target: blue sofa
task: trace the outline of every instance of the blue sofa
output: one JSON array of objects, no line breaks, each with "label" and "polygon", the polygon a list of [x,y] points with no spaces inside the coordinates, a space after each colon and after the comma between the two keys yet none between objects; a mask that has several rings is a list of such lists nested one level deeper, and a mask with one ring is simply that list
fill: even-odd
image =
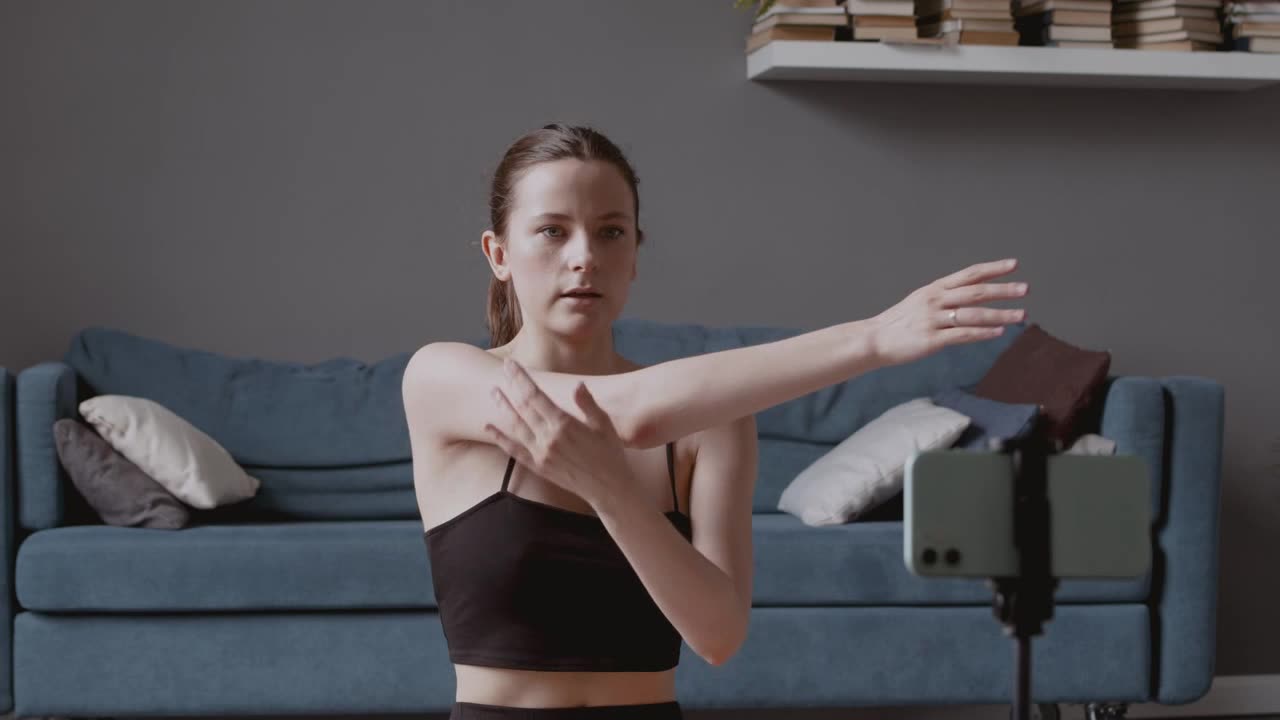
[{"label": "blue sofa", "polygon": [[[437,614],[414,495],[399,379],[411,350],[370,365],[345,357],[308,365],[221,356],[100,327],[78,332],[63,359],[34,365],[0,384],[5,411],[0,439],[16,438],[16,474],[3,473],[4,546],[15,593],[4,595],[13,621],[3,639],[10,672],[0,673],[3,709],[22,716],[373,714],[444,712],[453,700],[454,679]],[[913,363],[879,369],[758,413],[760,463],[753,517],[755,574],[752,620],[746,645],[723,666],[710,666],[685,646],[677,677],[678,698],[686,709],[1002,703],[1011,699],[1013,654],[982,580],[917,578],[903,566],[902,523],[888,519],[814,529],[775,509],[781,491],[799,471],[862,425],[900,402],[947,388],[974,385],[1025,325],[1012,325],[1000,339],[949,348]],[[1207,692],[1214,666],[1219,489],[1224,395],[1220,385],[1204,377],[1108,377],[1093,430],[1117,442],[1117,452],[1142,455],[1152,472],[1155,559],[1149,576],[1133,581],[1062,581],[1054,617],[1033,643],[1035,702],[1188,703]],[[220,441],[263,485],[251,501],[193,513],[193,525],[180,531],[105,526],[89,509],[59,465],[50,430],[55,419],[76,416],[78,401],[97,394],[138,395],[162,403]],[[643,364],[785,338],[800,330],[762,327],[712,327],[621,319],[614,327],[617,351]]]}]

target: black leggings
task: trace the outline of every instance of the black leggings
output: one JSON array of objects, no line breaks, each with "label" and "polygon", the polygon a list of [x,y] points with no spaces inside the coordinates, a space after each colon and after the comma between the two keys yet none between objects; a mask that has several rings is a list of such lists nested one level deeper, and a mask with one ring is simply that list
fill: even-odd
[{"label": "black leggings", "polygon": [[493,705],[458,701],[452,705],[449,720],[682,720],[683,716],[679,703],[675,701],[639,704],[545,708],[531,708]]}]

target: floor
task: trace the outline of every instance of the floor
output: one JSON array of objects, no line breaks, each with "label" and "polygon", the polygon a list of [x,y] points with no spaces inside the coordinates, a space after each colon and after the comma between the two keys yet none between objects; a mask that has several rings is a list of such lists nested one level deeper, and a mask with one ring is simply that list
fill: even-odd
[{"label": "floor", "polygon": [[[850,710],[846,708],[833,708],[826,710],[685,710],[685,720],[932,720],[1010,720],[1008,706],[967,706],[954,708],[940,707],[917,708],[905,707],[867,707]],[[369,715],[281,716],[239,716],[232,719],[205,719],[210,720],[447,720],[448,714],[426,714],[422,715]],[[1179,720],[1280,720],[1280,715],[1249,715],[1232,717],[1216,716],[1211,719],[1197,719],[1193,717],[1179,717]],[[1084,720],[1084,706],[1061,706],[1061,720]],[[151,717],[144,720],[180,720],[175,717]],[[13,720],[11,716],[0,716],[0,720]]]},{"label": "floor", "polygon": [[[685,711],[685,720],[802,720],[1010,720],[1008,706],[968,706],[955,708],[937,707],[916,708],[902,707],[843,709]],[[203,716],[204,720],[447,720],[447,714],[432,714],[410,715],[398,715],[256,716],[237,716],[233,718],[218,718]],[[1068,705],[1060,707],[1062,720],[1085,720],[1083,706]],[[1215,716],[1211,720],[1280,720],[1280,715],[1252,715],[1232,717]],[[148,716],[145,720],[180,720],[176,717]],[[12,714],[0,715],[0,720],[16,720]],[[1194,718],[1179,718],[1179,720],[1210,720]],[[141,720],[145,719],[119,718],[118,720]],[[1159,717],[1145,713],[1146,718]]]}]

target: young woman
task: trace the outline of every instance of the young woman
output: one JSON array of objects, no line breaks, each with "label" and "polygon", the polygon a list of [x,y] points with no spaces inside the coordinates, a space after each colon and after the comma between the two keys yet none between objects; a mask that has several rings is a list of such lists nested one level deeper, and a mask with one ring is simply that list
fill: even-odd
[{"label": "young woman", "polygon": [[682,641],[710,664],[723,664],[747,637],[752,581],[751,505],[757,467],[755,413],[884,365],[908,362],[949,345],[995,338],[1006,324],[1024,319],[1023,311],[975,307],[979,303],[1024,295],[1025,284],[986,282],[1015,270],[1016,260],[976,264],[928,284],[874,318],[844,323],[778,341],[641,366],[614,352],[611,325],[624,309],[642,241],[636,174],[616,145],[591,128],[550,125],[522,136],[508,149],[493,178],[490,206],[492,228],[482,234],[481,246],[492,271],[488,314],[492,343],[488,351],[455,342],[430,343],[415,353],[404,371],[403,398],[411,439],[414,477],[439,613],[458,683],[451,718],[534,719],[681,718],[674,677]]}]

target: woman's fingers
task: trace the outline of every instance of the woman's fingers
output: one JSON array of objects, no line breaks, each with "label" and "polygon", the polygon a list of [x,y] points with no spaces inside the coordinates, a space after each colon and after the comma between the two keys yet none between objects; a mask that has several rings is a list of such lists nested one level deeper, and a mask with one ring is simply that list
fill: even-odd
[{"label": "woman's fingers", "polygon": [[562,419],[563,411],[545,395],[519,363],[507,357],[504,361],[504,368],[513,406],[519,410],[531,427],[540,430],[551,427]]},{"label": "woman's fingers", "polygon": [[943,328],[938,331],[938,335],[942,342],[943,346],[986,340],[1000,336],[1003,332],[1004,327],[970,326],[961,326],[953,328]]},{"label": "woman's fingers", "polygon": [[1025,283],[1016,282],[973,285],[950,289],[945,289],[940,292],[939,298],[943,307],[956,307],[1025,296],[1027,292],[1027,287]]},{"label": "woman's fingers", "polygon": [[595,423],[597,427],[607,428],[612,427],[612,418],[596,402],[585,383],[580,381],[574,393],[574,399],[589,420]]},{"label": "woman's fingers", "polygon": [[1010,282],[1012,283],[988,283],[944,289],[938,294],[939,314],[943,319],[939,323],[940,327],[947,328],[952,325],[950,313],[952,308],[956,310],[955,326],[976,326],[999,325],[1023,321],[1027,315],[1024,309],[996,309],[972,306],[981,303],[1021,297],[1027,293],[1026,283]]},{"label": "woman's fingers", "polygon": [[501,429],[505,431],[505,436],[525,446],[533,445],[536,441],[536,433],[519,411],[509,400],[500,388],[494,387],[491,392],[491,398],[499,410]]},{"label": "woman's fingers", "polygon": [[1017,259],[1009,258],[1004,260],[975,264],[939,279],[935,282],[944,289],[950,289],[972,284],[1011,272],[1017,267]]},{"label": "woman's fingers", "polygon": [[531,454],[523,444],[516,442],[496,427],[490,424],[486,424],[485,429],[496,445],[501,448],[504,452],[514,458],[521,464],[536,471],[540,470],[534,462]]},{"label": "woman's fingers", "polygon": [[[1022,309],[1010,310],[1004,310],[976,307],[955,308],[955,326],[997,326],[1022,321],[1026,315]],[[937,311],[938,320],[937,325],[943,328],[948,328],[952,326],[950,309]]]}]

